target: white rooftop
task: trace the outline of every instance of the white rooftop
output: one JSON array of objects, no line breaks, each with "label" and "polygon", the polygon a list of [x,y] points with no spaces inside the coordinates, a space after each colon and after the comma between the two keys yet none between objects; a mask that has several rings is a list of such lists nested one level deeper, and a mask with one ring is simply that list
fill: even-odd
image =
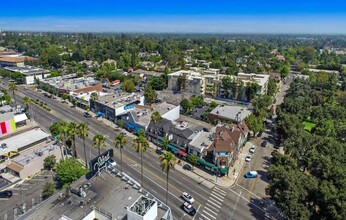
[{"label": "white rooftop", "polygon": [[[225,119],[227,119],[235,121],[238,119],[241,121],[251,114],[251,111],[242,106],[232,106],[224,105],[220,105],[218,106],[210,112],[210,114],[217,115]],[[238,114],[239,113],[241,114]]]},{"label": "white rooftop", "polygon": [[[212,131],[208,132],[200,131],[194,136],[189,144],[191,146],[197,149],[199,149],[200,152],[202,152],[204,148],[208,148],[213,142],[214,141],[210,138],[210,134],[214,133]],[[215,131],[215,128],[214,129]]]}]

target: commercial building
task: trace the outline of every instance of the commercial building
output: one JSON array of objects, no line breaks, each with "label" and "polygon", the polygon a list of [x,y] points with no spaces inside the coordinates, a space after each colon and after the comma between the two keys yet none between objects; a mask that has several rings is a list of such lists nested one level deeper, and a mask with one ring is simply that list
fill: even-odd
[{"label": "commercial building", "polygon": [[200,131],[196,134],[194,136],[188,145],[188,152],[189,154],[193,154],[200,158],[206,156],[207,154],[207,150],[213,143],[213,133],[215,132],[215,128],[213,128],[210,132],[202,131]]},{"label": "commercial building", "polygon": [[98,98],[98,100],[90,100],[90,109],[98,115],[102,117],[115,123],[120,116],[125,114],[135,108],[136,105],[144,105],[144,97],[143,93],[126,93],[120,90],[110,93],[106,94],[103,96]]},{"label": "commercial building", "polygon": [[146,190],[140,187],[138,182],[125,173],[115,170],[103,172],[101,177],[95,176],[89,179],[83,176],[68,188],[61,191],[45,201],[38,207],[31,211],[23,215],[20,219],[53,219],[70,220],[74,219],[87,220],[99,219],[104,220],[124,219],[131,220],[152,220],[156,219],[169,220],[173,220],[172,213],[170,207],[165,204]]},{"label": "commercial building", "polygon": [[25,113],[22,113],[22,110],[17,108],[12,107],[8,105],[0,107],[0,137],[5,136],[3,135],[9,134],[17,130],[17,127],[21,126],[25,124],[27,119],[28,119]]},{"label": "commercial building", "polygon": [[0,59],[0,68],[9,67],[23,67],[25,66],[24,62],[27,60],[31,60],[36,59],[31,57],[26,56],[16,55],[9,55],[7,56],[1,56]]},{"label": "commercial building", "polygon": [[10,67],[5,67],[5,69],[14,72],[19,72],[23,75],[25,79],[25,83],[29,85],[29,84],[33,84],[35,83],[35,79],[43,79],[48,77],[49,75],[50,77],[50,72],[51,71],[40,68],[29,66],[24,66],[16,67],[18,66],[14,66]]},{"label": "commercial building", "polygon": [[[180,89],[184,91],[192,93],[196,95],[204,95],[209,94],[213,96],[222,96],[225,92],[220,85],[221,85],[222,79],[228,75],[220,74],[220,69],[212,69],[194,68],[190,68],[193,70],[182,70],[172,73],[168,75],[168,89],[176,91]],[[267,93],[268,87],[269,75],[260,74],[256,74],[250,73],[251,74],[243,73],[238,73],[238,76],[229,76],[233,81],[238,82],[243,82],[245,86],[251,83],[257,83],[259,87],[257,93],[258,95],[262,95]],[[184,76],[185,80],[181,82],[185,85],[179,85],[178,80],[180,76]]]},{"label": "commercial building", "polygon": [[159,112],[162,118],[171,121],[177,120],[179,118],[180,114],[180,106],[177,106],[164,102],[163,103],[155,104],[150,107],[139,106],[137,105],[136,104],[135,108],[125,114],[122,115],[121,118],[124,123],[124,127],[129,130],[133,132],[136,132],[141,129],[145,131],[146,131],[151,121],[151,116],[155,111]]},{"label": "commercial building", "polygon": [[247,107],[241,106],[234,106],[222,105],[218,105],[217,107],[210,112],[208,116],[209,120],[213,123],[218,121],[221,122],[237,123],[242,121],[251,114],[251,111],[246,108]]}]

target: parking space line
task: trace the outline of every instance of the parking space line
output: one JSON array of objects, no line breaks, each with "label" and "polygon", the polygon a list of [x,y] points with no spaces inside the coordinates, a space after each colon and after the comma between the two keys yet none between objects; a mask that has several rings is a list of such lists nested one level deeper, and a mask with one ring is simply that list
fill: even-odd
[{"label": "parking space line", "polygon": [[196,212],[196,213],[192,220],[194,220],[197,215],[198,212],[201,206],[201,204],[200,204],[197,209]]}]

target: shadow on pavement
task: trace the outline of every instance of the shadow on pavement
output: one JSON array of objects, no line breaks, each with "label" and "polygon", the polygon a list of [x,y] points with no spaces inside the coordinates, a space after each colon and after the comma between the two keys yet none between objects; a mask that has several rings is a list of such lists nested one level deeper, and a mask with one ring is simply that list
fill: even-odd
[{"label": "shadow on pavement", "polygon": [[269,183],[268,175],[268,171],[259,170],[257,172],[259,177],[261,177],[259,178],[265,182]]}]

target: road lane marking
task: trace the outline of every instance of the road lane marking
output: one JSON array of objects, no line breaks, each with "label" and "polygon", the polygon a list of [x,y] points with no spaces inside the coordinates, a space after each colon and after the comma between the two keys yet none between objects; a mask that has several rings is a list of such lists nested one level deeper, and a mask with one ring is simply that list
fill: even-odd
[{"label": "road lane marking", "polygon": [[196,213],[192,220],[194,220],[197,215],[198,212],[201,206],[201,204],[200,204],[197,209],[196,212]]},{"label": "road lane marking", "polygon": [[216,217],[209,213],[205,210],[203,210],[203,213],[209,216],[214,219],[216,219]]},{"label": "road lane marking", "polygon": [[218,201],[211,197],[209,197],[208,201],[209,203],[211,199],[213,201],[211,202],[219,203],[217,204],[222,205],[222,203]]},{"label": "road lane marking", "polygon": [[213,195],[217,195],[221,197],[225,197],[225,194],[224,193],[220,193],[216,191],[213,191],[212,193]]},{"label": "road lane marking", "polygon": [[[205,206],[205,207],[209,206],[207,207],[212,208],[216,210],[216,211],[220,211],[218,210],[222,207],[215,204],[209,203],[208,202]],[[216,206],[218,207],[215,207]]]},{"label": "road lane marking", "polygon": [[206,206],[203,208],[206,209],[210,212],[216,215],[217,216],[218,216],[218,212],[217,214],[214,210],[212,210]]},{"label": "road lane marking", "polygon": [[250,199],[251,195],[251,192],[252,194],[257,181],[257,178],[254,178],[254,180],[251,186],[250,185],[250,189],[249,189],[247,194],[247,198]]},{"label": "road lane marking", "polygon": [[263,199],[261,197],[254,193],[250,191],[246,188],[238,184],[235,185],[238,186],[248,192],[260,199]]},{"label": "road lane marking", "polygon": [[226,194],[227,192],[222,190],[217,187],[216,187],[213,189]]},{"label": "road lane marking", "polygon": [[206,216],[201,213],[200,215],[205,219],[210,220],[210,218]]},{"label": "road lane marking", "polygon": [[222,198],[219,197],[213,194],[211,194],[209,198],[212,197],[213,197],[221,202],[222,202],[224,197]]}]

